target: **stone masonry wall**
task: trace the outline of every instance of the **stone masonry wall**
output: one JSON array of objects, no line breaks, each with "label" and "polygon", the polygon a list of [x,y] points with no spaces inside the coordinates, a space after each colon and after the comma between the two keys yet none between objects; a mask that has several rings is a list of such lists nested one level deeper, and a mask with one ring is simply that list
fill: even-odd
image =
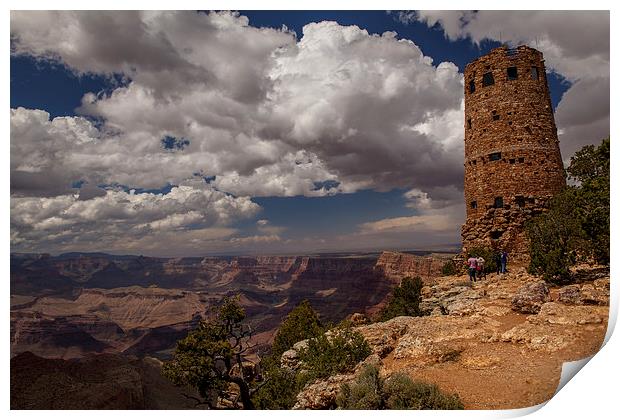
[{"label": "stone masonry wall", "polygon": [[462,229],[463,246],[467,249],[476,246],[488,246],[505,249],[515,257],[527,254],[528,244],[522,225],[528,218],[544,210],[547,201],[565,185],[565,175],[561,157],[542,53],[525,45],[513,49],[500,47],[468,64],[464,71],[465,101],[465,195],[467,213],[466,222]]}]

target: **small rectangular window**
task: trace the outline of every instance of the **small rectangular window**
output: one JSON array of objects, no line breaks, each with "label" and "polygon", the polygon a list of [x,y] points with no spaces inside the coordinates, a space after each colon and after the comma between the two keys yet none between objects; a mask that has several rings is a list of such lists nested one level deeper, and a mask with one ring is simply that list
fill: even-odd
[{"label": "small rectangular window", "polygon": [[473,209],[476,209],[477,207],[477,201],[473,201],[470,203],[470,207]]},{"label": "small rectangular window", "polygon": [[508,80],[516,80],[518,77],[517,67],[508,67],[507,72]]},{"label": "small rectangular window", "polygon": [[497,152],[489,154],[489,161],[494,161],[501,160],[501,152]]},{"label": "small rectangular window", "polygon": [[495,197],[494,202],[494,207],[497,208],[503,208],[504,204],[503,203],[503,197]]},{"label": "small rectangular window", "polygon": [[502,231],[493,231],[490,233],[491,239],[497,240],[500,239],[503,233]]},{"label": "small rectangular window", "polygon": [[494,115],[493,116],[493,120],[499,120],[500,118],[500,116],[496,114]]},{"label": "small rectangular window", "polygon": [[519,164],[520,163],[524,163],[524,159],[525,158],[521,157],[519,158],[518,159]]},{"label": "small rectangular window", "polygon": [[467,122],[468,129],[471,129],[472,127],[471,119],[468,119]]},{"label": "small rectangular window", "polygon": [[474,80],[471,80],[469,83],[469,93],[474,93],[475,91],[475,84]]},{"label": "small rectangular window", "polygon": [[483,74],[482,86],[484,87],[489,86],[494,84],[494,78],[492,72],[488,72]]},{"label": "small rectangular window", "polygon": [[513,164],[517,161],[514,159],[509,159],[509,163],[512,164]]},{"label": "small rectangular window", "polygon": [[525,207],[525,198],[522,196],[516,196],[515,199],[515,201],[518,207]]},{"label": "small rectangular window", "polygon": [[539,80],[539,74],[538,67],[534,66],[532,66],[531,69],[531,79],[534,80]]}]

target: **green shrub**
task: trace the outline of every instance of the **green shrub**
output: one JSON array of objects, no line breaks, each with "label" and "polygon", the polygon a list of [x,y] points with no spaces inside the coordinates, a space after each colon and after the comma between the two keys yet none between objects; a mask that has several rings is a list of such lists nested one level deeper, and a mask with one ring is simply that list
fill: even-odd
[{"label": "green shrub", "polygon": [[609,139],[605,139],[599,146],[585,146],[571,158],[571,163],[567,171],[575,185],[567,187],[549,202],[548,211],[530,220],[526,225],[526,231],[530,240],[530,265],[528,270],[532,273],[542,275],[546,281],[561,284],[571,281],[570,267],[579,259],[594,261],[603,264],[609,264],[610,230],[610,152]]},{"label": "green shrub", "polygon": [[294,405],[296,395],[303,387],[305,383],[297,373],[289,369],[281,368],[280,363],[281,355],[286,351],[292,348],[295,343],[307,339],[319,336],[325,332],[317,313],[313,309],[308,301],[304,300],[290,312],[278,328],[270,353],[261,360],[260,366],[263,376],[268,380],[253,396],[253,402],[258,409],[289,409]]},{"label": "green shrub", "polygon": [[452,276],[458,274],[458,272],[457,268],[455,264],[452,260],[448,260],[442,267],[442,275],[445,276]]},{"label": "green shrub", "polygon": [[323,333],[324,329],[317,314],[307,300],[304,300],[291,311],[280,325],[275,336],[271,351],[272,356],[279,360],[280,356],[286,351],[292,348],[294,344],[305,339],[316,337]]},{"label": "green shrub", "polygon": [[437,385],[414,381],[407,375],[400,373],[395,374],[386,380],[382,379],[376,366],[367,366],[353,383],[343,385],[336,401],[339,408],[346,409],[414,409],[421,410],[430,409],[445,410],[464,409],[463,405],[457,394],[450,395],[442,393]]},{"label": "green shrub", "polygon": [[571,277],[569,267],[575,263],[577,258],[579,249],[583,247],[582,243],[585,239],[585,235],[582,229],[577,216],[576,189],[568,187],[551,200],[548,211],[532,219],[526,223],[526,231],[530,240],[530,264],[528,271],[533,274],[542,275],[544,280],[552,283],[561,284],[569,282]]},{"label": "green shrub", "polygon": [[340,391],[336,399],[336,403],[339,408],[346,409],[369,410],[380,409],[384,407],[383,392],[383,381],[379,374],[379,370],[376,366],[370,365],[365,368],[354,382],[350,384],[343,384]]},{"label": "green shrub", "polygon": [[304,370],[302,381],[307,382],[319,378],[325,378],[335,374],[351,370],[361,361],[368,357],[371,353],[370,347],[361,333],[354,331],[350,328],[339,328],[330,331],[329,337],[325,334],[315,338],[310,339],[306,348],[300,349],[298,354]]},{"label": "green shrub", "polygon": [[421,316],[422,314],[419,307],[421,299],[421,295],[420,295],[423,284],[422,279],[418,277],[413,278],[407,277],[402,280],[401,285],[394,289],[393,293],[386,307],[380,312],[379,319],[383,322],[398,316]]},{"label": "green shrub", "polygon": [[303,387],[303,383],[299,382],[297,373],[289,369],[282,368],[276,364],[272,363],[267,366],[263,366],[263,374],[267,379],[266,383],[253,394],[253,403],[257,409],[288,409],[292,408],[296,400],[296,396]]},{"label": "green shrub", "polygon": [[610,256],[610,138],[603,140],[599,146],[589,145],[575,153],[567,170],[570,179],[578,183],[577,192],[577,210],[579,221],[588,241],[587,254],[600,264],[609,264]]}]

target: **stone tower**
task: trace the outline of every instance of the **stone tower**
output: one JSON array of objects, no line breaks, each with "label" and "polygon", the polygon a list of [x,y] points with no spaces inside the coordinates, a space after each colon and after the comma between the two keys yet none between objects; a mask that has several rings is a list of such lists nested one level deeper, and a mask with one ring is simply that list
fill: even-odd
[{"label": "stone tower", "polygon": [[542,52],[526,46],[511,49],[500,47],[468,64],[464,71],[465,105],[465,182],[466,221],[462,228],[462,239],[464,251],[479,246],[504,249],[515,259],[527,258],[528,242],[523,225],[530,217],[543,211],[549,198],[561,190],[565,183],[565,176],[546,76]]}]

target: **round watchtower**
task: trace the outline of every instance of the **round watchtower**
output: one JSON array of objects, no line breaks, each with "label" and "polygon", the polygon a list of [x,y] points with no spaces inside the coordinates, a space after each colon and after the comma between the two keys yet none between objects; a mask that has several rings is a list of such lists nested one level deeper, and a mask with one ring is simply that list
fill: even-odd
[{"label": "round watchtower", "polygon": [[467,249],[480,246],[505,249],[514,256],[526,256],[528,248],[528,242],[524,230],[525,220],[544,210],[547,201],[565,185],[565,176],[546,76],[543,54],[535,49],[525,46],[511,49],[500,47],[468,64],[464,71],[465,103],[465,182],[466,221],[462,228],[463,247]]}]

